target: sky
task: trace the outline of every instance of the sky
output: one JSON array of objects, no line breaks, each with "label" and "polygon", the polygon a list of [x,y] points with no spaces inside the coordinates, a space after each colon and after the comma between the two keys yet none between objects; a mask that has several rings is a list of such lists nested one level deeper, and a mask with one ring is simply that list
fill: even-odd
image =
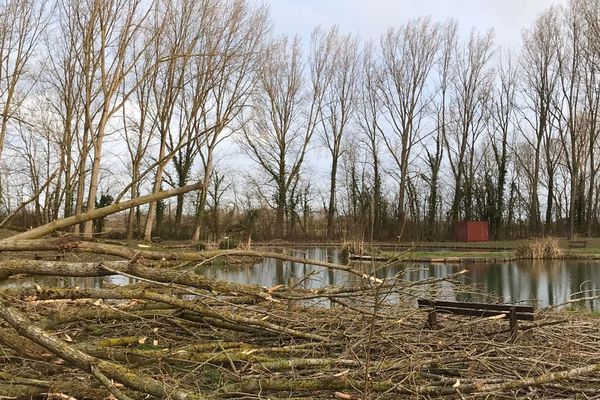
[{"label": "sky", "polygon": [[496,43],[504,47],[518,48],[523,29],[528,28],[541,12],[553,5],[566,4],[568,0],[264,0],[270,7],[275,31],[280,33],[297,34],[304,38],[308,38],[311,30],[317,25],[330,26],[337,23],[343,31],[357,33],[362,39],[376,39],[389,28],[398,26],[412,18],[430,16],[437,21],[446,21],[449,17],[457,20],[462,32],[469,32],[473,26],[478,30],[483,31],[493,28],[496,35]]},{"label": "sky", "polygon": [[[444,22],[451,18],[457,20],[459,27],[459,34],[465,38],[473,28],[481,32],[493,29],[495,36],[495,44],[499,46],[502,53],[505,49],[519,53],[523,31],[531,27],[536,18],[545,10],[555,5],[566,5],[569,0],[261,0],[269,6],[275,33],[292,35],[299,35],[307,46],[312,31],[316,26],[321,25],[326,28],[337,24],[342,32],[349,32],[357,34],[361,40],[373,40],[377,42],[380,36],[390,28],[399,26],[411,19],[430,16],[435,21]],[[311,171],[313,183],[326,187],[324,182],[328,182],[330,165],[329,156],[325,149],[316,147],[307,156],[304,168]],[[239,163],[245,164],[240,158],[236,157]]]}]

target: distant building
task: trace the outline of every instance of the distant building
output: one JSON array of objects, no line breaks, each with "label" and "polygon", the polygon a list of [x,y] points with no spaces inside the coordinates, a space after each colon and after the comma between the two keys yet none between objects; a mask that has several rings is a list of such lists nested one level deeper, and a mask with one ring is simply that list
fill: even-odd
[{"label": "distant building", "polygon": [[456,241],[470,242],[477,241],[489,241],[489,225],[487,221],[458,221],[455,226]]}]

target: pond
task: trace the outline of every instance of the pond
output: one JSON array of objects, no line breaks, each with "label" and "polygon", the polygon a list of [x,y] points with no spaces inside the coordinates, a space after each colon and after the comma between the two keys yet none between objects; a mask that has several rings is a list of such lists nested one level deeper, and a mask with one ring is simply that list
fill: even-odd
[{"label": "pond", "polygon": [[[519,261],[500,263],[476,263],[463,265],[451,264],[401,264],[379,269],[376,274],[379,278],[391,278],[397,276],[402,280],[415,281],[431,278],[441,278],[465,269],[468,271],[457,278],[460,282],[471,286],[481,293],[493,295],[508,303],[524,303],[535,304],[539,307],[561,304],[570,299],[572,294],[586,291],[580,296],[591,297],[600,295],[600,261],[567,260],[563,261]],[[329,269],[317,266],[271,259],[266,259],[252,266],[226,265],[202,266],[196,272],[217,279],[240,283],[255,284],[266,287],[271,287],[281,284],[286,285],[290,277],[303,288],[315,288],[331,285],[354,285],[360,278],[342,271]],[[70,278],[31,276],[26,276],[0,282],[0,289],[12,287],[32,287],[36,285],[56,287],[101,287],[108,283],[114,285],[124,285],[135,282],[134,279],[122,276],[113,276],[101,278]],[[342,263],[339,250],[334,248],[311,247],[292,251],[294,256],[336,263]],[[451,285],[444,285],[439,296],[446,300],[477,301],[482,300],[482,295],[455,293]],[[600,311],[600,300],[587,300],[577,304],[589,310]]]},{"label": "pond", "polygon": [[[581,296],[590,297],[600,295],[600,261],[572,260],[554,260],[550,261],[518,261],[499,263],[475,263],[463,265],[451,264],[400,264],[378,270],[376,275],[381,278],[390,278],[397,276],[402,280],[415,281],[431,278],[441,278],[464,270],[468,271],[457,278],[460,282],[471,286],[479,291],[497,296],[507,303],[524,303],[535,304],[539,307],[561,304],[570,299],[572,294],[586,291]],[[267,287],[288,283],[288,277],[292,277],[305,288],[315,288],[331,285],[351,285],[360,278],[342,271],[324,268],[317,266],[271,259],[266,259],[253,266],[203,266],[198,272],[213,278],[240,283],[256,284]],[[338,248],[306,248],[295,252],[295,256],[337,263],[342,262]],[[476,301],[482,299],[475,295],[455,294],[450,285],[442,295],[447,300]],[[600,310],[600,300],[589,300],[577,304],[593,311]]]}]

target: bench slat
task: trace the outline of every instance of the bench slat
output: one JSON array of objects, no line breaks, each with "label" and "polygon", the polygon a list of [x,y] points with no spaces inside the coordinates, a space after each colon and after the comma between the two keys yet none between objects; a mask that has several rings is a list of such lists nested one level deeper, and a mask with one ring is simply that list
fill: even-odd
[{"label": "bench slat", "polygon": [[488,310],[495,311],[509,312],[514,307],[517,313],[534,313],[534,306],[499,304],[478,303],[464,302],[442,301],[424,299],[418,299],[418,303],[419,307],[438,307],[462,309]]},{"label": "bench slat", "polygon": [[[436,307],[435,310],[440,313],[449,313],[457,315],[479,317],[490,317],[499,315],[503,315],[507,320],[511,314],[509,312],[501,311],[483,310],[462,308],[442,307]],[[534,314],[522,313],[516,312],[516,319],[521,320],[534,321]]]}]

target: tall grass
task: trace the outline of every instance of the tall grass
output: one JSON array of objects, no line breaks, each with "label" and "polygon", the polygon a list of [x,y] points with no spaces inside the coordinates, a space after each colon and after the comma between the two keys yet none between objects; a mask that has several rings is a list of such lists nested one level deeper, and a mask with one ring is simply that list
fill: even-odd
[{"label": "tall grass", "polygon": [[379,252],[379,248],[377,246],[373,246],[369,243],[361,239],[344,239],[342,242],[340,256],[346,258],[350,255],[364,255],[375,254]]},{"label": "tall grass", "polygon": [[559,240],[553,237],[533,239],[526,242],[517,249],[516,256],[520,258],[536,260],[545,259],[558,259],[564,257],[564,252],[559,243]]}]

